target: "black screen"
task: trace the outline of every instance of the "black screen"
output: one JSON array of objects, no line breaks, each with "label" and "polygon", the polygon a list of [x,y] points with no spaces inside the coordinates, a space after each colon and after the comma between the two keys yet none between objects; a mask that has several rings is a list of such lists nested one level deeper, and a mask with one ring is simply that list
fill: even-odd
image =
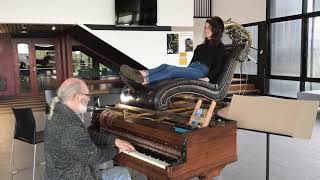
[{"label": "black screen", "polygon": [[155,26],[157,22],[157,0],[115,0],[116,23],[118,25],[150,25]]}]

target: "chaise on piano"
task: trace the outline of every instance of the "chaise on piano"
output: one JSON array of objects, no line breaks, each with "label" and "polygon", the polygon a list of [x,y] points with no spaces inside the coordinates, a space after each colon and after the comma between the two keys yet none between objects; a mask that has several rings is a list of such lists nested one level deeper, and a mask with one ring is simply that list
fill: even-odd
[{"label": "chaise on piano", "polygon": [[143,86],[135,83],[126,78],[120,74],[123,81],[126,85],[123,89],[120,97],[121,103],[133,106],[143,107],[151,109],[164,110],[168,109],[171,104],[171,99],[176,96],[182,94],[192,94],[197,96],[201,96],[211,100],[221,100],[226,96],[233,78],[235,70],[238,64],[239,60],[239,56],[246,46],[245,44],[230,44],[225,46],[225,50],[224,63],[218,74],[216,78],[210,78],[210,82],[207,82],[199,80],[194,80],[183,78],[177,78],[168,80],[164,80],[160,82]]}]

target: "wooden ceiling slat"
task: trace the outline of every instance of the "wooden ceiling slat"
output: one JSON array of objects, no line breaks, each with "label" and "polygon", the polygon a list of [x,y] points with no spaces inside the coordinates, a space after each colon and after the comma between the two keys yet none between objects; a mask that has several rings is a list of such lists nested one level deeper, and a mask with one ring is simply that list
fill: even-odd
[{"label": "wooden ceiling slat", "polygon": [[3,31],[3,33],[6,33],[6,29],[5,24],[2,25]]},{"label": "wooden ceiling slat", "polygon": [[6,33],[6,31],[5,24],[2,24],[2,32],[5,33]]},{"label": "wooden ceiling slat", "polygon": [[14,24],[10,24],[10,33],[16,32],[14,30],[16,25]]},{"label": "wooden ceiling slat", "polygon": [[17,32],[21,32],[22,30],[22,25],[20,24],[18,25],[17,26]]},{"label": "wooden ceiling slat", "polygon": [[15,27],[15,31],[13,32],[18,32],[18,25],[16,23]]},{"label": "wooden ceiling slat", "polygon": [[3,24],[3,33],[6,33],[7,29],[6,31],[6,24]]},{"label": "wooden ceiling slat", "polygon": [[4,33],[8,33],[8,29],[7,24],[4,24]]},{"label": "wooden ceiling slat", "polygon": [[6,24],[6,33],[9,34],[10,33],[9,24]]},{"label": "wooden ceiling slat", "polygon": [[17,28],[18,24],[14,24],[13,28],[13,32],[16,33],[17,32]]}]

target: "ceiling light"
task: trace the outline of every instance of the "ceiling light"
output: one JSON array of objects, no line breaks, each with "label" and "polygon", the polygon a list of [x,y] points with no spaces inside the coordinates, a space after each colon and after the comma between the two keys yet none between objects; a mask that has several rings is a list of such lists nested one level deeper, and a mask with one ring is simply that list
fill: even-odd
[{"label": "ceiling light", "polygon": [[51,29],[54,31],[56,29],[55,25],[54,27],[53,25]]},{"label": "ceiling light", "polygon": [[47,44],[35,44],[35,46],[46,48],[53,47],[55,45]]}]

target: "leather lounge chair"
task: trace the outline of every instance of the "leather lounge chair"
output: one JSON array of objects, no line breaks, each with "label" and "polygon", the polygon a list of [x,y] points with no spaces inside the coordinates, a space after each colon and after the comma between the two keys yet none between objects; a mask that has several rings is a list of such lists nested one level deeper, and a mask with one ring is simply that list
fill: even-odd
[{"label": "leather lounge chair", "polygon": [[197,80],[193,80],[182,78],[178,78],[169,80],[165,80],[155,84],[145,85],[144,86],[135,83],[123,77],[122,78],[127,85],[123,89],[120,97],[121,103],[134,106],[152,109],[161,110],[167,110],[171,103],[171,98],[179,94],[192,94],[210,99],[211,100],[219,100],[223,99],[226,95],[228,91],[230,85],[237,65],[239,61],[239,56],[246,46],[246,43],[241,44],[235,44],[225,45],[225,63],[218,76],[218,77],[210,82],[208,82]]}]

